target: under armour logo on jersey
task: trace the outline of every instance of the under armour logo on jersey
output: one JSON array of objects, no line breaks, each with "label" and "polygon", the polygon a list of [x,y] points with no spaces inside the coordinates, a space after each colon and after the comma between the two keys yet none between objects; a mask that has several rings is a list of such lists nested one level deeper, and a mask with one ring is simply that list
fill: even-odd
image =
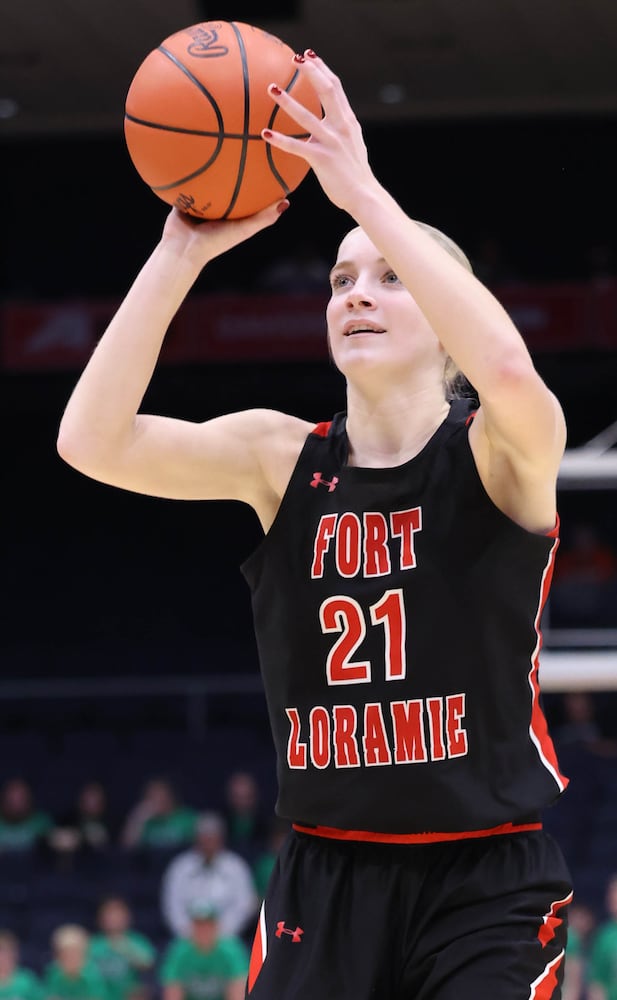
[{"label": "under armour logo on jersey", "polygon": [[314,472],[310,485],[315,488],[321,484],[327,487],[329,492],[333,492],[340,479],[336,476],[333,476],[331,480],[327,480],[323,478],[323,474],[320,472]]},{"label": "under armour logo on jersey", "polygon": [[277,921],[277,928],[275,933],[276,937],[281,938],[284,933],[292,937],[292,943],[299,943],[304,932],[302,928],[298,926],[294,930],[285,928],[285,921]]}]

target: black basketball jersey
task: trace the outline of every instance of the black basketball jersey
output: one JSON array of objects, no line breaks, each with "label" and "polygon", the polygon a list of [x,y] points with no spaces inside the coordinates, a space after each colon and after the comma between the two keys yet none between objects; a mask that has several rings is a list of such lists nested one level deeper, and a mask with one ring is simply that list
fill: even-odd
[{"label": "black basketball jersey", "polygon": [[474,406],[471,400],[455,400],[447,417],[418,455],[401,466],[377,469],[347,466],[346,414],[318,426],[308,436],[270,531],[241,568],[251,589],[255,631],[278,764],[278,814],[307,829],[318,827],[327,835],[414,842],[504,831],[512,824],[530,822],[565,789],[568,779],[561,775],[541,705],[538,680],[541,612],[547,597],[558,540],[557,528],[547,536],[527,532],[498,510],[482,487],[467,437]]}]

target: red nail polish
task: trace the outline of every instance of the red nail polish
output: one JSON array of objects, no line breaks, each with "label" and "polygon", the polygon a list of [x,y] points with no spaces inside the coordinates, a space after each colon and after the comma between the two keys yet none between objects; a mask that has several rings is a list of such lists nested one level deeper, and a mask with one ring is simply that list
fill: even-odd
[{"label": "red nail polish", "polygon": [[262,137],[267,139],[271,138],[273,134],[271,130],[267,129],[263,129],[261,135],[262,133]]},{"label": "red nail polish", "polygon": [[304,63],[305,59],[303,55],[298,53],[296,53],[293,58],[293,60],[297,63]]},{"label": "red nail polish", "polygon": [[275,95],[279,96],[282,92],[281,88],[279,87],[275,84],[271,84],[269,88],[270,92]]},{"label": "red nail polish", "polygon": [[277,211],[279,215],[286,211],[289,207],[290,205],[289,201],[285,200],[281,202],[280,202],[277,207]]},{"label": "red nail polish", "polygon": [[309,57],[309,58],[313,59],[317,57],[315,52],[311,49],[307,49],[306,51],[305,49],[305,56]]}]

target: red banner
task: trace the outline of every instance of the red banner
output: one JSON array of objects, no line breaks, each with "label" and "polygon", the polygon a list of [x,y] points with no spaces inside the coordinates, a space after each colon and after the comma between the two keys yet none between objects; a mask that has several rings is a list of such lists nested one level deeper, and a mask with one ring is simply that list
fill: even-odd
[{"label": "red banner", "polygon": [[[161,357],[162,363],[253,361],[326,360],[325,296],[241,296],[195,295],[187,299],[171,324]],[[510,284],[494,291],[520,330],[531,352],[617,349],[617,280],[594,284],[531,286]],[[118,306],[118,301],[75,300],[51,303],[8,302],[0,310],[0,364],[4,370],[16,372],[80,369],[86,362]]]}]

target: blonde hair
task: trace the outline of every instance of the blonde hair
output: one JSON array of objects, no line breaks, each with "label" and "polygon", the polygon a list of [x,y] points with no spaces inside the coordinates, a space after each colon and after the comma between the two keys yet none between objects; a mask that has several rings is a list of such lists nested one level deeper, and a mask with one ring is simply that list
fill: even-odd
[{"label": "blonde hair", "polygon": [[[436,241],[445,251],[473,275],[473,268],[469,259],[457,243],[439,229],[427,223],[416,220],[412,221]],[[451,399],[463,395],[465,389],[469,388],[468,380],[452,358],[448,355],[445,362],[443,378],[446,398]]]},{"label": "blonde hair", "polygon": [[89,934],[84,928],[76,924],[66,924],[58,927],[52,935],[51,942],[53,950],[57,951],[67,947],[79,946],[85,949],[89,942]]}]

